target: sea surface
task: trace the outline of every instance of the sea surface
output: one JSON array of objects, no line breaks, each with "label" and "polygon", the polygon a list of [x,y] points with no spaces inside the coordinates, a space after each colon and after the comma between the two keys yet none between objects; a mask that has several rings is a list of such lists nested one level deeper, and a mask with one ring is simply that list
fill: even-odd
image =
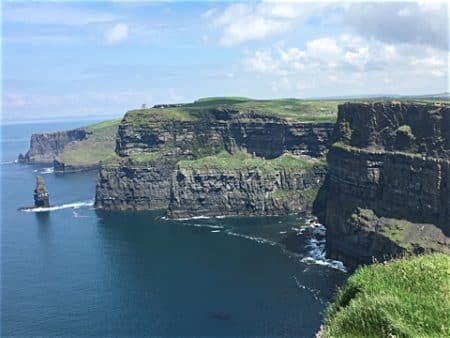
[{"label": "sea surface", "polygon": [[[163,211],[147,212],[99,212],[92,207],[95,191],[96,172],[55,175],[49,165],[22,165],[14,162],[18,154],[27,150],[31,133],[68,129],[88,124],[80,121],[62,123],[2,125],[1,150],[1,336],[111,336],[230,337],[312,337],[320,326],[324,309],[338,287],[347,277],[341,264],[323,258],[323,227],[310,227],[306,216],[273,217],[241,217],[183,220],[165,220]],[[32,205],[36,175],[43,175],[50,194],[50,203],[55,206],[46,211],[23,212],[16,208]],[[301,245],[295,254],[285,249],[282,239],[289,230],[300,233]]]}]

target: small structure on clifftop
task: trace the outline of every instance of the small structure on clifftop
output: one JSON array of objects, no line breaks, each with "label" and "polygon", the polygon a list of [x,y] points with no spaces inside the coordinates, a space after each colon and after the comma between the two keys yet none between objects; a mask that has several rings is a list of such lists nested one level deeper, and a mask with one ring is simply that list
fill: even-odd
[{"label": "small structure on clifftop", "polygon": [[48,207],[50,206],[49,201],[49,196],[44,180],[42,176],[37,176],[36,179],[36,187],[34,191],[34,206],[37,207]]}]

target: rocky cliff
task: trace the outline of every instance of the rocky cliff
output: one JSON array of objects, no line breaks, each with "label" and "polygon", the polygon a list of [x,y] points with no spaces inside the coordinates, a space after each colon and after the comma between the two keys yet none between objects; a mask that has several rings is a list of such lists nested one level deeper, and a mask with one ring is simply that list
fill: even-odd
[{"label": "rocky cliff", "polygon": [[119,120],[108,120],[81,128],[61,132],[32,134],[31,138],[29,151],[25,155],[19,154],[18,162],[28,164],[39,163],[44,163],[53,164],[55,172],[69,172],[89,170],[98,168],[100,161],[106,160],[114,155]]},{"label": "rocky cliff", "polygon": [[87,137],[87,133],[85,129],[80,128],[66,131],[46,133],[40,133],[32,134],[30,144],[30,148],[25,155],[20,154],[17,160],[21,163],[48,163],[52,164],[59,154],[64,150],[65,146],[71,142],[84,140]]},{"label": "rocky cliff", "polygon": [[405,252],[442,251],[449,251],[450,221],[450,142],[450,109],[448,105],[408,103],[385,102],[381,103],[350,103],[339,106],[337,123],[335,130],[335,142],[327,155],[328,171],[325,184],[315,203],[315,210],[321,220],[327,227],[327,254],[331,257],[343,259],[349,265],[370,262],[373,256],[379,260]]},{"label": "rocky cliff", "polygon": [[[186,168],[177,167],[177,162],[184,160],[196,160],[221,153],[232,154],[243,152],[265,160],[275,159],[285,153],[314,157],[324,156],[329,146],[334,124],[330,122],[306,123],[269,114],[263,111],[242,110],[231,107],[209,106],[205,109],[202,105],[193,107],[189,106],[181,111],[179,106],[136,110],[128,112],[120,123],[116,145],[116,153],[118,160],[112,165],[105,164],[101,170],[96,190],[96,207],[115,210],[132,209],[140,210],[166,207],[170,205],[170,216],[175,217],[184,217],[188,214],[253,214],[258,213],[273,214],[299,211],[308,207],[309,203],[286,198],[297,187],[316,190],[318,182],[323,178],[323,170],[298,173],[280,170],[269,174],[259,175],[246,168],[235,169],[228,171],[223,168],[209,169],[206,177],[201,171],[191,172]],[[205,213],[205,203],[194,206],[205,193],[213,194],[207,186],[217,184],[216,205],[210,204],[211,210]],[[220,189],[229,189],[230,183],[235,189],[233,193],[228,193],[228,201],[219,200]],[[185,180],[173,181],[173,177],[180,178],[181,172],[185,175]],[[247,180],[248,186],[242,185],[238,188],[240,179]],[[202,181],[203,191],[195,185],[198,180]],[[161,158],[171,158],[171,160],[160,162]],[[187,202],[191,210],[187,211]]]},{"label": "rocky cliff", "polygon": [[[240,158],[236,160],[236,156],[226,156],[225,163],[218,163],[217,159],[213,157],[200,160],[202,162],[199,166],[195,161],[182,161],[172,174],[170,198],[168,216],[176,218],[202,216],[233,215],[276,215],[300,212],[310,210],[315,196],[322,182],[326,172],[324,164],[319,161],[311,159],[301,159],[286,154],[274,160],[264,163],[260,160]],[[230,165],[230,161],[235,161],[234,165]],[[288,159],[290,163],[283,163]]]}]

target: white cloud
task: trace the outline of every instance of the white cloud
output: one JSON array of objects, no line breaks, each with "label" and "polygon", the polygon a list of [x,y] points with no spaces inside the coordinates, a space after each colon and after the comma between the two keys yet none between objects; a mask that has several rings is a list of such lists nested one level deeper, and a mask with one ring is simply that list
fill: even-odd
[{"label": "white cloud", "polygon": [[115,25],[105,33],[105,40],[107,44],[116,44],[121,42],[128,38],[129,30],[128,26],[123,23],[119,23]]},{"label": "white cloud", "polygon": [[312,4],[305,6],[290,2],[263,2],[254,4],[242,3],[236,3],[229,5],[222,11],[215,9],[211,9],[204,13],[203,17],[209,20],[215,28],[221,29],[221,35],[220,42],[226,46],[234,46],[248,41],[259,40],[285,32],[302,23],[317,6]]},{"label": "white cloud", "polygon": [[[302,83],[301,89],[324,88],[332,83],[343,87],[347,87],[353,92],[361,88],[379,87],[378,93],[383,91],[390,92],[394,91],[398,92],[405,88],[422,88],[422,92],[431,92],[430,82],[434,88],[441,87],[441,91],[446,90],[449,73],[449,54],[441,49],[413,44],[399,44],[395,45],[352,35],[344,34],[337,37],[325,37],[308,41],[303,49],[295,47],[275,48],[254,51],[245,55],[243,63],[247,71],[260,74],[267,77],[273,92],[289,92],[289,90],[300,90],[297,84]],[[440,82],[432,83],[438,78]],[[372,91],[366,88],[366,93]],[[341,90],[335,86],[335,90]]]}]

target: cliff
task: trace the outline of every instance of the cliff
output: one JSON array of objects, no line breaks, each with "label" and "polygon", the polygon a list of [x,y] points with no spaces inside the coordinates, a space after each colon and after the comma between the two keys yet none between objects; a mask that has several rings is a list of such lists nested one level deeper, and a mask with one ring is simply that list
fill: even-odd
[{"label": "cliff", "polygon": [[[322,170],[314,180],[311,173],[284,172],[282,168],[276,172],[260,176],[252,174],[247,168],[237,168],[227,172],[225,168],[208,169],[208,178],[198,170],[190,173],[188,168],[182,168],[176,164],[184,160],[198,160],[223,153],[228,154],[249,153],[265,162],[275,159],[286,153],[297,156],[322,157],[327,151],[333,129],[333,113],[328,110],[320,110],[314,115],[301,100],[268,100],[228,99],[200,100],[193,103],[173,106],[160,105],[156,108],[135,110],[126,113],[119,126],[115,152],[118,157],[113,165],[103,164],[96,189],[96,207],[115,210],[132,209],[138,210],[169,207],[171,217],[184,217],[188,213],[183,203],[191,203],[191,215],[204,213],[205,204],[193,206],[201,200],[197,197],[207,192],[198,190],[194,183],[200,178],[204,185],[221,184],[223,188],[230,184],[236,185],[241,177],[246,177],[250,183],[240,191],[235,190],[234,195],[228,202],[216,200],[217,204],[212,205],[208,215],[230,214],[283,213],[304,210],[308,204],[286,200],[287,186],[302,186],[303,182],[319,180],[324,176]],[[266,193],[262,185],[274,180],[278,179]],[[180,177],[182,170],[185,180],[175,182],[173,178]],[[260,197],[263,192],[269,197]],[[163,158],[172,160],[160,162]],[[249,206],[245,211],[243,205]],[[304,183],[305,187],[311,184]]]},{"label": "cliff", "polygon": [[315,211],[327,228],[327,253],[330,257],[342,259],[349,265],[372,262],[372,256],[380,260],[406,252],[449,251],[450,219],[450,192],[449,188],[450,170],[449,160],[450,150],[450,106],[412,103],[384,102],[380,103],[350,103],[339,106],[337,123],[335,129],[335,141],[327,155],[328,171],[325,183],[315,203]]},{"label": "cliff", "polygon": [[20,154],[18,158],[18,162],[27,164],[40,163],[52,164],[56,172],[68,172],[89,170],[98,168],[101,161],[107,160],[111,157],[115,156],[114,151],[119,120],[110,120],[90,125],[86,127],[66,131],[49,133],[40,133],[31,135],[30,148],[25,155]]},{"label": "cliff", "polygon": [[250,157],[244,153],[232,155],[224,154],[208,157],[200,160],[180,162],[172,175],[168,215],[175,218],[199,216],[234,215],[272,215],[294,213],[310,210],[317,191],[323,180],[326,170],[324,164],[318,160],[294,157],[286,154],[274,160],[267,161]]},{"label": "cliff", "polygon": [[59,132],[45,133],[32,134],[30,142],[30,148],[25,155],[20,154],[17,160],[21,163],[52,163],[57,157],[64,150],[65,146],[71,142],[84,140],[87,136],[86,130],[81,128],[77,129]]}]

